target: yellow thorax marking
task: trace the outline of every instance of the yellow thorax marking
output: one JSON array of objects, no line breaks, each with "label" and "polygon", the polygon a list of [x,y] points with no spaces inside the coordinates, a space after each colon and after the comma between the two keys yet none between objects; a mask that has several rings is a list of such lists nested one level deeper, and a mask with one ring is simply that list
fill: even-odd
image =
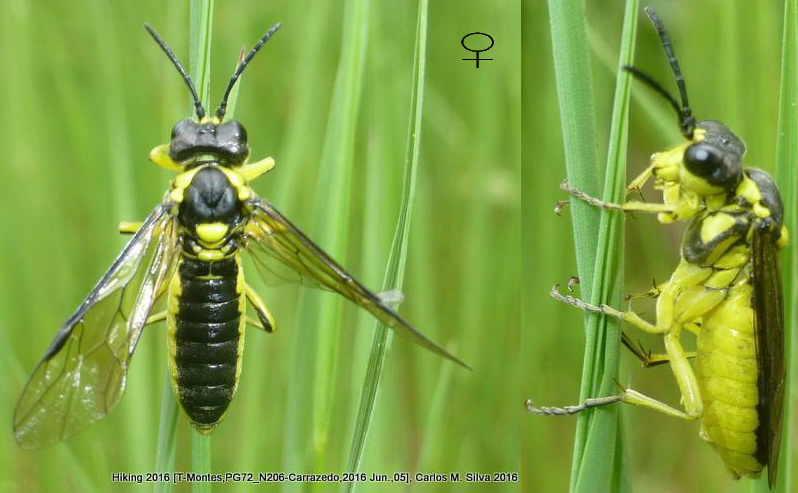
[{"label": "yellow thorax marking", "polygon": [[185,189],[189,186],[195,175],[200,169],[205,168],[202,166],[180,174],[176,176],[174,180],[173,179],[172,189],[169,195],[170,200],[176,203],[182,203]]},{"label": "yellow thorax marking", "polygon": [[701,227],[700,236],[702,243],[707,244],[730,229],[734,225],[736,221],[734,217],[728,214],[722,213],[718,213],[707,217],[703,220]]},{"label": "yellow thorax marking", "polygon": [[225,254],[223,251],[215,249],[202,249],[197,254],[197,258],[202,261],[209,262],[214,262],[222,260],[225,258]]},{"label": "yellow thorax marking", "polygon": [[206,245],[210,247],[215,247],[227,236],[229,228],[226,224],[219,222],[215,222],[213,223],[208,223],[198,224],[196,227],[196,233],[198,238]]}]

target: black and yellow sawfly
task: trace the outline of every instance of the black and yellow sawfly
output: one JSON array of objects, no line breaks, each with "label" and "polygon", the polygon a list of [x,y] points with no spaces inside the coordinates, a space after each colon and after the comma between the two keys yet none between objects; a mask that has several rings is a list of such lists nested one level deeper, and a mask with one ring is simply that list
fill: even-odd
[{"label": "black and yellow sawfly", "polygon": [[[536,407],[528,400],[527,409],[534,414],[565,415],[620,401],[653,409],[686,420],[701,420],[700,436],[713,446],[734,478],[759,476],[767,466],[769,486],[774,486],[777,473],[785,382],[783,307],[778,252],[788,244],[781,197],[773,179],[761,169],[743,167],[744,143],[724,124],[714,120],[697,121],[689,108],[685,82],[664,25],[652,8],[644,9],[659,36],[678,87],[679,101],[647,74],[634,67],[623,68],[664,97],[676,111],[684,142],[666,151],[653,154],[649,167],[629,184],[629,190],[638,190],[653,176],[655,188],[663,191],[663,203],[633,201],[617,204],[600,201],[564,184],[562,188],[574,197],[598,207],[628,212],[655,213],[660,223],[690,221],[681,244],[681,260],[669,280],[655,287],[649,295],[656,297],[656,320],[653,324],[631,310],[623,312],[606,305],[596,306],[552,289],[552,297],[584,310],[615,317],[645,332],[663,335],[665,350],[664,354],[651,354],[632,343],[625,333],[621,341],[648,366],[669,362],[681,394],[683,411],[626,387],[619,395],[588,399],[581,404],[568,407]],[[696,334],[696,352],[687,352],[681,343],[682,330]]]},{"label": "black and yellow sawfly", "polygon": [[[236,68],[214,115],[208,117],[190,77],[169,47],[151,27],[145,27],[178,70],[192,95],[197,120],[183,119],[173,126],[170,143],[156,146],[148,157],[156,164],[177,173],[162,202],[140,223],[121,223],[120,232],[133,234],[132,239],[71,317],[63,325],[32,374],[16,406],[13,425],[16,441],[24,448],[39,448],[70,437],[104,417],[121,399],[131,358],[145,326],[165,319],[168,329],[168,362],[174,394],[193,425],[199,432],[208,433],[221,421],[237,389],[241,367],[245,325],[249,323],[267,332],[275,331],[275,320],[264,302],[245,280],[240,253],[247,252],[264,278],[277,277],[336,292],[360,306],[398,334],[462,366],[468,366],[416,330],[379,297],[356,280],[267,201],[257,196],[249,184],[275,166],[273,158],[248,163],[250,152],[244,127],[235,120],[225,121],[228,97],[245,67],[280,26],[279,22],[268,30]],[[258,320],[246,318],[247,303],[254,310]],[[153,313],[156,306],[165,301],[166,311]]]}]

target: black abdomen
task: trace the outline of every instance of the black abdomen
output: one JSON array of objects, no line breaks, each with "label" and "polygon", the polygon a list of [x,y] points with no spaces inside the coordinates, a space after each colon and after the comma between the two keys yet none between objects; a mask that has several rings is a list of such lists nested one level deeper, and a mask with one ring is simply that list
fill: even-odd
[{"label": "black abdomen", "polygon": [[174,321],[174,342],[175,346],[174,367],[175,384],[181,405],[194,423],[201,429],[211,429],[221,418],[232,399],[237,385],[241,320],[241,294],[238,287],[238,266],[235,255],[216,262],[208,262],[184,257],[179,267],[180,294],[177,298],[177,310]]}]

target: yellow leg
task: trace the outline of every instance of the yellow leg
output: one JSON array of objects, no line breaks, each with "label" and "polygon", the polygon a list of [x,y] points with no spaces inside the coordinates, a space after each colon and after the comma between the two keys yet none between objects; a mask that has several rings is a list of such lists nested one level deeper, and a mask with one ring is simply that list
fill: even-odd
[{"label": "yellow leg", "polygon": [[632,311],[621,312],[607,305],[596,306],[569,295],[563,295],[558,291],[559,286],[555,285],[550,291],[550,295],[555,299],[572,305],[583,310],[596,313],[600,313],[620,319],[645,331],[651,333],[659,334],[667,331],[667,328],[663,329],[642,319],[639,315]]},{"label": "yellow leg", "polygon": [[167,311],[163,311],[156,314],[150,316],[145,323],[145,326],[165,320],[167,316]]},{"label": "yellow leg", "polygon": [[269,171],[275,166],[274,158],[268,157],[258,161],[244,165],[238,170],[245,180],[248,183]]},{"label": "yellow leg", "polygon": [[559,187],[564,191],[581,200],[591,205],[607,209],[621,210],[627,212],[662,213],[672,213],[676,210],[674,206],[661,203],[650,203],[635,201],[631,201],[620,204],[610,202],[606,202],[596,198],[592,197],[577,189],[570,187],[566,181]]},{"label": "yellow leg", "polygon": [[262,323],[258,320],[248,316],[246,318],[246,323],[251,326],[261,330],[267,331],[268,332]]},{"label": "yellow leg", "polygon": [[257,314],[260,324],[251,324],[270,333],[274,332],[276,329],[276,323],[273,316],[261,298],[249,285],[245,283],[245,294],[250,304]]},{"label": "yellow leg", "polygon": [[545,415],[565,415],[576,414],[587,409],[600,407],[618,402],[622,402],[651,409],[671,416],[689,421],[697,419],[699,415],[688,414],[650,397],[640,393],[631,389],[623,389],[621,394],[614,396],[587,399],[578,405],[562,407],[535,407],[531,400],[526,400],[526,408],[529,413]]},{"label": "yellow leg", "polygon": [[[639,341],[633,342],[631,338],[624,332],[622,332],[621,342],[628,350],[640,360],[643,367],[651,367],[669,363],[670,359],[667,353],[653,353],[642,345]],[[691,359],[696,357],[697,353],[693,351],[685,353],[687,357]]]},{"label": "yellow leg", "polygon": [[627,187],[627,191],[634,192],[639,192],[648,180],[649,180],[653,173],[654,166],[653,164],[648,167],[639,175],[632,180]]},{"label": "yellow leg", "polygon": [[149,155],[149,159],[155,164],[171,171],[180,172],[184,171],[182,166],[174,162],[169,155],[169,144],[162,144],[152,149]]},{"label": "yellow leg", "polygon": [[623,389],[622,393],[614,396],[594,398],[590,398],[577,405],[561,407],[535,406],[531,400],[526,401],[526,411],[532,414],[549,415],[567,415],[576,414],[587,409],[600,407],[618,402],[622,402],[633,405],[647,408],[674,417],[689,421],[695,420],[700,417],[700,413],[694,413],[681,411],[669,405],[631,389]]},{"label": "yellow leg", "polygon": [[135,234],[141,226],[143,222],[137,221],[139,222],[127,221],[120,222],[118,227],[119,233],[124,234]]},{"label": "yellow leg", "polygon": [[680,340],[682,322],[674,319],[674,289],[671,284],[665,284],[658,299],[657,308],[657,321],[656,325],[649,323],[632,311],[622,312],[606,305],[597,306],[587,303],[572,296],[562,295],[555,285],[551,291],[551,297],[570,304],[584,310],[596,313],[600,313],[620,319],[644,331],[651,333],[663,334],[666,354],[659,356],[661,360],[668,359],[682,396],[682,402],[687,416],[696,417],[701,415],[703,408],[697,380],[688,360],[689,354],[685,352]]}]

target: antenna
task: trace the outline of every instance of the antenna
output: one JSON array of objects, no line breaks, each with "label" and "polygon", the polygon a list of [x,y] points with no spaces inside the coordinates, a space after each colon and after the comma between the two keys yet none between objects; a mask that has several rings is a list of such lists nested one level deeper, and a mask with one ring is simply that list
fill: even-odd
[{"label": "antenna", "polygon": [[229,83],[224,93],[223,98],[215,114],[219,121],[223,119],[226,112],[228,98],[234,85],[243,71],[255,55],[277,30],[281,27],[281,23],[278,22],[269,29],[260,39],[242,62],[237,67],[231,78]]},{"label": "antenna", "polygon": [[627,71],[658,92],[673,106],[677,113],[681,132],[687,139],[692,139],[696,125],[696,121],[689,106],[685,82],[671,43],[662,21],[651,7],[645,7],[644,11],[657,31],[662,45],[675,78],[681,102],[677,101],[672,95],[651,77],[638,69],[629,65],[622,68]]},{"label": "antenna", "polygon": [[206,112],[203,107],[193,83],[191,79],[180,62],[177,59],[174,53],[165,42],[152,27],[145,23],[144,27],[162,49],[172,62],[183,78],[189,89],[193,98],[196,114],[199,120],[202,120],[205,116]]}]

